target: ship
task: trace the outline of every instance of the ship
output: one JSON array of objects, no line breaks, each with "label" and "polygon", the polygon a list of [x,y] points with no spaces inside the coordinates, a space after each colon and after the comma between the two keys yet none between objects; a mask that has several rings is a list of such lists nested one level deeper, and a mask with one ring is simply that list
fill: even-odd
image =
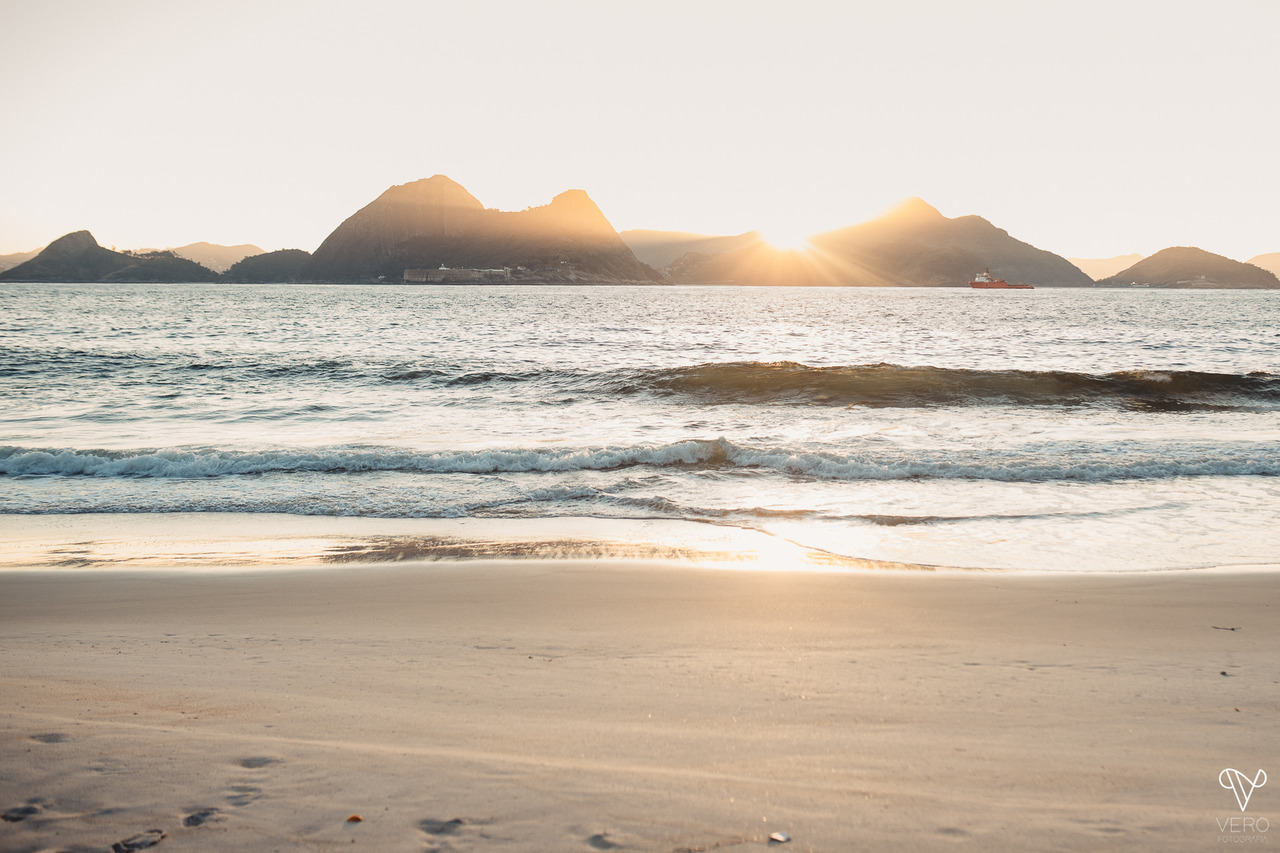
[{"label": "ship", "polygon": [[985,289],[1034,289],[1032,285],[1021,282],[1011,284],[1004,280],[998,278],[991,274],[988,268],[974,278],[970,283],[970,288]]}]

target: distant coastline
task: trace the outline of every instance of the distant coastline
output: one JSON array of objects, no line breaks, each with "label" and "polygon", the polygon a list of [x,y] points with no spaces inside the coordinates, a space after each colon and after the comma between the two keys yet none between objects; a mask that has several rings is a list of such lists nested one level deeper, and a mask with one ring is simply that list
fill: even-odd
[{"label": "distant coastline", "polygon": [[[565,191],[543,206],[512,213],[487,208],[456,182],[440,175],[390,188],[338,226],[313,253],[294,248],[267,253],[250,244],[228,247],[201,242],[173,250],[116,251],[100,246],[89,231],[71,232],[38,251],[5,256],[0,282],[271,283],[455,285],[654,285],[887,287],[967,287],[974,274],[988,268],[994,276],[1043,288],[1140,287],[1190,289],[1280,289],[1275,270],[1189,247],[1172,247],[1146,257],[1131,255],[1096,261],[1070,260],[1020,240],[979,216],[946,217],[921,199],[912,198],[878,219],[812,236],[806,250],[779,250],[754,231],[730,237],[656,231],[617,232],[596,204],[581,190]],[[1279,253],[1254,258],[1263,262],[1280,257]]]}]

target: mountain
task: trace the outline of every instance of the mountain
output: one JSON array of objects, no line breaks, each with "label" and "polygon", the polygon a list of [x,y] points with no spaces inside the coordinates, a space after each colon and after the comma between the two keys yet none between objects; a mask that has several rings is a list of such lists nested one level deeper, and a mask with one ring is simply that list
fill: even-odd
[{"label": "mountain", "polygon": [[812,237],[808,251],[781,251],[759,244],[711,256],[681,258],[669,272],[677,282],[729,282],[763,284],[805,284],[907,286],[964,286],[985,267],[1001,278],[1044,286],[1089,286],[1093,281],[1066,259],[1022,242],[977,215],[949,219],[919,198],[911,198],[881,218]]},{"label": "mountain", "polygon": [[88,231],[77,231],[63,236],[54,241],[32,259],[0,273],[0,280],[21,281],[95,282],[112,273],[135,264],[137,259],[129,255],[102,248]]},{"label": "mountain", "polygon": [[179,247],[168,249],[179,257],[194,261],[219,273],[224,272],[233,265],[246,257],[263,254],[264,250],[252,244],[228,246],[203,242],[199,242]]},{"label": "mountain", "polygon": [[746,246],[759,241],[761,237],[758,232],[749,232],[734,236],[713,236],[683,232],[637,229],[620,232],[620,236],[640,261],[654,268],[662,269],[686,254],[695,253],[708,255],[717,254]]},{"label": "mountain", "polygon": [[1131,254],[1104,259],[1096,259],[1068,258],[1069,261],[1093,279],[1098,280],[1112,276],[1142,260],[1143,256],[1139,254]]},{"label": "mountain", "polygon": [[311,254],[297,248],[247,256],[240,260],[223,273],[222,277],[224,281],[240,283],[287,283],[299,280],[303,269],[311,259]]},{"label": "mountain", "polygon": [[1247,263],[1254,265],[1280,276],[1280,252],[1258,255],[1250,259]]},{"label": "mountain", "polygon": [[1280,281],[1275,274],[1258,266],[1237,261],[1193,247],[1171,247],[1163,250],[1104,280],[1100,284],[1121,285],[1137,284],[1166,288],[1280,288]]},{"label": "mountain", "polygon": [[479,269],[513,269],[511,281],[536,282],[567,281],[660,281],[659,274],[639,262],[589,196],[579,189],[558,194],[548,205],[511,213],[486,208],[463,187],[441,174],[431,178],[392,187],[346,220],[325,239],[301,273],[309,281],[355,282],[376,280],[401,281],[406,269],[462,268]]},{"label": "mountain", "polygon": [[194,261],[179,257],[171,251],[159,251],[133,257],[133,263],[128,266],[110,273],[102,278],[102,282],[132,282],[169,283],[206,282],[218,281],[220,277],[218,273]]},{"label": "mountain", "polygon": [[0,256],[0,272],[10,269],[18,265],[34,258],[39,252],[39,250],[1,255]]}]

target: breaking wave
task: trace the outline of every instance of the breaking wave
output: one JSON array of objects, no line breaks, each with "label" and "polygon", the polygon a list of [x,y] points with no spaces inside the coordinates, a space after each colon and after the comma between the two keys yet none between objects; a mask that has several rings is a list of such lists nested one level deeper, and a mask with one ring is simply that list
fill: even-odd
[{"label": "breaking wave", "polygon": [[52,367],[69,382],[100,381],[127,374],[131,381],[183,386],[194,376],[232,388],[249,381],[288,382],[295,388],[347,386],[437,389],[448,394],[499,393],[522,399],[557,399],[560,394],[582,395],[589,399],[628,398],[644,395],[678,398],[692,403],[889,407],[1024,406],[1095,406],[1160,411],[1199,410],[1280,410],[1280,374],[1265,372],[1234,374],[1176,370],[1130,370],[1100,374],[1053,370],[995,370],[878,364],[815,366],[789,361],[712,362],[674,367],[606,370],[538,368],[523,370],[477,369],[477,365],[319,358],[278,359],[264,363],[246,356],[228,355],[215,359],[178,354],[122,354],[67,350],[14,349],[0,358],[0,376],[46,378]]},{"label": "breaking wave", "polygon": [[1264,372],[1240,375],[1185,371],[1159,371],[1137,370],[1101,374],[1055,371],[957,369],[926,366],[913,367],[888,364],[816,367],[793,362],[730,362],[641,372],[624,390],[667,392],[724,401],[777,402],[884,407],[950,406],[990,404],[1028,406],[1112,405],[1163,410],[1205,408],[1251,408],[1280,406],[1280,376]]},{"label": "breaking wave", "polygon": [[842,451],[741,446],[722,438],[689,440],[653,446],[419,451],[374,447],[250,451],[203,448],[123,451],[0,447],[0,476],[72,476],[76,477],[192,479],[301,473],[348,474],[387,472],[423,475],[448,474],[505,474],[620,470],[644,466],[747,475],[765,473],[825,480],[994,480],[1012,482],[1080,481],[1085,482],[1208,476],[1280,476],[1280,457],[1268,443],[1224,445],[1198,444],[1101,445],[1051,444],[1005,448]]}]

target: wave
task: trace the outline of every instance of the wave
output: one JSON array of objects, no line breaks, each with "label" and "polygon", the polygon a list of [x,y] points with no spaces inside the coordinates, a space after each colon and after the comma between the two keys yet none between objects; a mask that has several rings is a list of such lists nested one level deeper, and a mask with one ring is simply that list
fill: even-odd
[{"label": "wave", "polygon": [[1106,406],[1159,411],[1245,409],[1280,408],[1280,375],[1268,373],[1226,374],[1195,371],[1132,370],[1098,374],[1064,371],[992,370],[882,364],[838,366],[812,366],[794,362],[745,361],[701,364],[666,368],[616,370],[596,373],[564,370],[498,371],[460,371],[404,369],[380,374],[381,380],[401,382],[424,379],[449,388],[512,386],[521,393],[530,385],[602,396],[630,397],[639,395],[674,396],[711,404],[782,404],[879,407],[1008,406]]},{"label": "wave", "polygon": [[1280,375],[1266,372],[1235,374],[1180,370],[1131,370],[1103,373],[1050,370],[999,370],[880,364],[817,366],[788,361],[715,362],[671,367],[599,370],[552,368],[506,370],[490,365],[434,362],[364,361],[339,358],[263,358],[238,354],[212,358],[179,353],[151,354],[28,348],[0,353],[0,377],[40,377],[43,383],[60,377],[72,385],[85,380],[100,382],[127,373],[129,380],[182,388],[195,381],[204,389],[209,381],[232,387],[248,381],[288,384],[291,391],[314,385],[368,388],[378,386],[431,389],[463,400],[470,394],[502,394],[520,401],[548,401],[567,394],[593,399],[630,398],[639,396],[672,397],[698,404],[758,404],[887,407],[1008,406],[1095,406],[1160,411],[1201,410],[1280,410]]},{"label": "wave", "polygon": [[323,449],[250,451],[209,448],[146,450],[97,450],[0,447],[0,476],[40,476],[185,479],[298,474],[338,475],[383,472],[425,475],[481,475],[622,470],[643,467],[749,475],[761,473],[833,481],[884,480],[992,480],[1012,482],[1080,481],[1085,482],[1211,476],[1280,476],[1280,457],[1269,443],[1245,444],[1048,444],[1008,448],[942,448],[925,451],[793,449],[743,446],[721,438],[712,440],[696,439],[653,446],[417,451],[380,447],[344,447]]},{"label": "wave", "polygon": [[1192,371],[1136,370],[1097,374],[1064,371],[984,370],[886,364],[816,367],[793,362],[731,362],[638,372],[635,383],[622,385],[624,390],[666,392],[728,402],[783,402],[880,407],[958,406],[963,405],[1070,406],[1096,404],[1160,410],[1276,407],[1280,404],[1280,376],[1271,373],[1223,374]]}]

